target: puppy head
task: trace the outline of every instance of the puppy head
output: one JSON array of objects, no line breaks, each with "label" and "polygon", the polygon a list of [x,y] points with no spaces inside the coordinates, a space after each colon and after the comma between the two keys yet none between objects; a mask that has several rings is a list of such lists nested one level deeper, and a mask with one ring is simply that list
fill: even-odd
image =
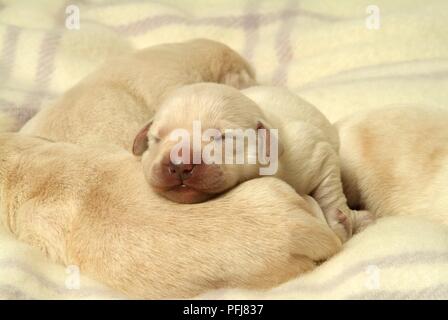
[{"label": "puppy head", "polygon": [[166,99],[153,119],[144,126],[135,138],[133,151],[135,155],[141,156],[145,176],[151,186],[158,192],[169,199],[182,203],[195,203],[204,201],[233,187],[243,181],[259,176],[260,163],[257,159],[259,148],[265,152],[262,165],[271,152],[271,129],[262,112],[256,104],[237,90],[227,86],[211,83],[203,83],[182,87],[176,90]]}]

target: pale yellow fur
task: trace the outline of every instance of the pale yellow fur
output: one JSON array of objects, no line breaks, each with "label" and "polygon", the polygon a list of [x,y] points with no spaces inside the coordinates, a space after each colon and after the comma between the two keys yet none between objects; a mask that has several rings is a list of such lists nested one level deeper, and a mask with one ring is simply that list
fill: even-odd
[{"label": "pale yellow fur", "polygon": [[411,215],[425,217],[448,225],[448,110],[426,107],[408,107],[384,108],[353,115],[337,123],[339,129],[341,142],[342,176],[347,197],[350,204],[370,210],[379,217],[394,215]]},{"label": "pale yellow fur", "polygon": [[1,134],[0,140],[0,213],[3,224],[19,239],[39,248],[53,260],[66,265],[77,265],[85,273],[132,297],[147,298],[180,298],[191,297],[211,289],[230,287],[251,288],[268,288],[312,269],[318,261],[325,260],[340,250],[341,243],[321,217],[322,213],[311,198],[302,198],[287,184],[274,178],[260,178],[245,183],[219,198],[197,205],[182,205],[161,198],[150,189],[141,173],[141,164],[126,152],[112,152],[104,148],[90,148],[64,143],[55,143],[19,134]]},{"label": "pale yellow fur", "polygon": [[255,83],[254,73],[248,63],[233,50],[221,43],[204,39],[195,39],[187,42],[164,44],[140,50],[135,53],[110,60],[67,92],[53,104],[44,108],[22,128],[21,132],[39,136],[58,141],[63,141],[86,145],[114,144],[131,151],[134,138],[141,127],[155,112],[164,96],[174,88],[191,83],[206,81],[223,83],[241,88]]},{"label": "pale yellow fur", "polygon": [[[143,154],[142,161],[145,174],[149,184],[154,185],[161,179],[157,173],[161,172],[164,160],[177,142],[172,140],[170,133],[180,128],[187,130],[193,136],[193,121],[200,121],[203,131],[210,128],[218,129],[221,133],[229,129],[257,129],[257,123],[262,123],[268,130],[277,129],[279,142],[278,171],[273,173],[277,177],[289,183],[300,195],[313,195],[323,210],[329,224],[342,240],[346,241],[352,235],[352,229],[359,231],[372,221],[368,212],[357,212],[349,209],[342,187],[338,153],[339,145],[338,132],[317,108],[285,89],[265,86],[257,86],[241,91],[223,85],[212,83],[197,83],[174,90],[163,102],[159,111],[155,114],[148,131],[148,151]],[[218,192],[213,191],[209,194],[226,191],[240,183],[259,176],[260,165],[247,163],[239,165],[223,163],[214,165],[219,179],[213,186]],[[341,210],[347,217],[345,224],[340,223],[338,215]],[[211,180],[210,174],[204,174],[203,180]],[[193,138],[189,141],[192,145]]]},{"label": "pale yellow fur", "polygon": [[[168,92],[179,86],[200,81],[215,81],[241,88],[254,83],[254,74],[247,62],[225,45],[207,40],[195,40],[190,42],[152,47],[107,63],[70,90],[54,104],[45,108],[26,124],[19,134],[5,134],[0,137],[0,214],[4,225],[18,238],[42,250],[52,260],[67,265],[78,265],[81,271],[133,297],[146,298],[186,298],[215,288],[230,287],[263,288],[274,286],[313,268],[317,262],[328,258],[340,250],[341,242],[320,217],[322,212],[312,199],[300,196],[284,182],[273,178],[257,179],[243,184],[216,200],[196,205],[180,205],[161,198],[150,189],[144,178],[140,161],[129,153],[136,133],[158,108],[158,104]],[[31,137],[30,134],[57,141],[57,143]]]}]

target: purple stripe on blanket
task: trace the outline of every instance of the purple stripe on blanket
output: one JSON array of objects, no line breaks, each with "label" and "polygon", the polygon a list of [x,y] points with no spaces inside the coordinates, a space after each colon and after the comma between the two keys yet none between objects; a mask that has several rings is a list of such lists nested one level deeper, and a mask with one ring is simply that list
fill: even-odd
[{"label": "purple stripe on blanket", "polygon": [[8,25],[6,29],[6,35],[2,46],[2,50],[0,54],[0,77],[1,81],[6,81],[10,76],[11,71],[13,67],[16,56],[17,46],[21,29],[15,26]]},{"label": "purple stripe on blanket", "polygon": [[[294,20],[284,18],[278,32],[275,40],[275,44],[276,54],[279,65],[274,73],[272,82],[276,85],[286,85],[287,81],[287,75],[288,67],[292,59],[293,55],[293,49],[290,42],[290,36],[292,29]],[[289,12],[294,11],[298,1],[293,0],[288,2],[287,6],[281,15],[285,15]]]},{"label": "purple stripe on blanket", "polygon": [[[167,14],[165,15],[152,16],[129,23],[116,26],[109,26],[118,32],[130,36],[138,36],[144,34],[149,31],[170,25],[174,25],[176,24],[190,26],[212,26],[230,28],[243,28],[247,22],[247,19],[245,15],[235,15],[208,17],[202,17],[198,18]],[[292,10],[285,12],[278,12],[263,14],[253,14],[251,18],[259,21],[260,25],[264,25],[279,21],[295,17],[299,15],[324,21],[332,22],[341,20],[337,17],[319,14],[304,10]]]},{"label": "purple stripe on blanket", "polygon": [[[36,87],[29,90],[24,102],[19,104],[3,100],[0,100],[0,108],[13,116],[17,119],[17,130],[39,110],[44,99],[53,96],[48,90],[55,69],[54,65],[58,47],[59,47],[64,30],[56,28],[45,32],[40,47],[37,67],[35,71],[35,79]],[[16,54],[13,42],[17,42],[18,31],[27,29],[13,26],[8,26],[14,31],[11,35],[7,37],[5,41],[10,43],[10,48],[2,53],[2,58],[7,57],[8,64],[10,69],[15,59]],[[69,4],[69,0],[63,3],[55,16],[56,22],[60,17],[64,17],[65,8]]]},{"label": "purple stripe on blanket", "polygon": [[242,26],[244,30],[245,36],[245,43],[242,51],[242,55],[248,60],[252,60],[255,48],[258,43],[259,39],[259,31],[260,23],[259,18],[260,16],[256,13],[258,9],[258,1],[254,0],[253,1],[249,1],[244,11],[245,13],[243,20],[243,24]]},{"label": "purple stripe on blanket", "polygon": [[50,31],[45,34],[44,38],[41,43],[38,61],[38,65],[35,77],[39,88],[47,88],[52,75],[54,72],[54,64],[56,53],[60,43],[62,36],[61,32]]},{"label": "purple stripe on blanket", "polygon": [[[169,14],[150,17],[125,24],[116,26],[106,26],[122,34],[135,36],[168,25],[176,24],[198,26],[218,26],[232,28],[242,28],[245,32],[245,43],[242,54],[251,60],[258,41],[258,34],[260,26],[280,21],[284,22],[300,15],[331,22],[340,19],[333,16],[322,15],[304,10],[292,10],[292,7],[282,11],[263,14],[256,13],[258,6],[258,1],[249,2],[243,14],[213,17],[190,18],[190,17]],[[31,117],[41,106],[45,97],[43,93],[47,91],[55,70],[55,60],[64,30],[63,28],[58,28],[47,31],[41,43],[35,77],[36,87],[27,96],[21,104],[14,103],[13,105],[0,102],[7,111],[17,116],[20,126]],[[8,34],[4,40],[7,44],[1,54],[2,59],[3,77],[7,76],[11,72],[16,53],[16,45],[20,32],[23,28],[8,25]],[[289,59],[290,46],[286,46],[286,56],[281,63],[277,74],[278,82],[284,82],[287,63]],[[57,21],[61,21],[59,15],[63,15],[67,2],[55,17]],[[278,55],[282,55],[281,49]],[[282,42],[278,39],[277,44]],[[287,27],[283,28],[288,31]],[[18,110],[22,108],[26,110]]]},{"label": "purple stripe on blanket", "polygon": [[62,32],[56,31],[48,31],[44,37],[41,44],[39,53],[38,64],[35,75],[35,80],[38,87],[25,98],[24,106],[28,106],[29,109],[36,110],[40,109],[42,102],[46,95],[46,91],[50,84],[55,68],[54,64],[58,48],[60,44],[62,36]]}]

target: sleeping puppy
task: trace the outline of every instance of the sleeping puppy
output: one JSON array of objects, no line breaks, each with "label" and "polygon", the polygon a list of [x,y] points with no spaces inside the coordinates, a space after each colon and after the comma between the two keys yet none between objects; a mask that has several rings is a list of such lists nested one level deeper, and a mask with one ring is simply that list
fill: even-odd
[{"label": "sleeping puppy", "polygon": [[410,215],[426,217],[448,225],[448,110],[428,107],[414,107],[408,106],[383,108],[353,115],[337,123],[341,141],[342,178],[346,195],[351,206],[367,209],[379,217],[394,215]]},{"label": "sleeping puppy", "polygon": [[108,148],[88,147],[65,143],[56,143],[20,134],[0,134],[0,222],[19,239],[39,248],[54,261],[67,265],[78,265],[81,271],[134,298],[188,298],[212,289],[229,287],[252,288],[268,288],[314,268],[317,262],[328,258],[340,250],[341,243],[322,218],[322,212],[313,199],[300,197],[290,186],[278,179],[266,177],[244,183],[222,196],[208,202],[187,206],[178,204],[160,197],[151,190],[142,174],[141,164],[129,152],[110,152]]},{"label": "sleeping puppy", "polygon": [[221,43],[204,39],[198,39],[181,43],[164,44],[137,51],[133,54],[110,60],[66,93],[55,103],[44,108],[22,128],[21,132],[46,138],[56,141],[63,141],[86,145],[101,144],[114,144],[131,151],[133,138],[141,127],[154,113],[164,95],[176,87],[197,82],[219,82],[239,88],[243,88],[255,83],[253,71],[247,62],[233,50]]},{"label": "sleeping puppy", "polygon": [[[270,87],[254,87],[241,92],[228,86],[209,83],[202,83],[182,87],[174,91],[161,105],[159,112],[142,129],[135,139],[133,150],[135,155],[142,156],[143,169],[148,182],[156,192],[171,200],[182,203],[195,203],[202,202],[230,189],[240,183],[264,174],[276,176],[290,184],[300,195],[310,195],[315,198],[323,210],[329,224],[344,242],[351,236],[353,227],[359,229],[370,220],[370,215],[366,212],[355,213],[349,209],[344,195],[340,176],[338,151],[339,143],[337,131],[315,107],[285,89]],[[236,140],[238,130],[252,130],[255,139],[249,142],[250,131],[244,137],[244,147],[242,151],[245,161],[236,162],[237,155]],[[222,155],[218,161],[208,161],[206,149],[214,149],[212,153]],[[178,135],[185,131],[190,138],[179,142]],[[260,155],[271,161],[268,165],[261,165]],[[265,154],[260,154],[258,147],[264,147]],[[180,159],[172,159],[175,155],[180,155]],[[353,225],[357,218],[360,223]],[[227,156],[233,156],[230,162]],[[195,155],[200,161],[194,160]]]}]

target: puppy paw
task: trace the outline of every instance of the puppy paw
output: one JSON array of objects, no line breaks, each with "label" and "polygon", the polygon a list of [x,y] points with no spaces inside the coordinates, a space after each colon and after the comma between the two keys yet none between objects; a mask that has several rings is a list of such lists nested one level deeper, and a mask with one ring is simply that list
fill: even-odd
[{"label": "puppy paw", "polygon": [[345,213],[339,209],[334,209],[327,213],[326,214],[327,223],[330,227],[336,234],[338,236],[342,243],[346,242],[352,235],[352,220],[350,214]]},{"label": "puppy paw", "polygon": [[369,225],[375,222],[375,216],[374,214],[370,212],[365,210],[360,210],[362,211],[353,211],[352,217],[353,223],[353,232],[354,234],[358,233],[362,231]]},{"label": "puppy paw", "polygon": [[238,89],[242,89],[256,84],[255,77],[255,72],[247,60],[238,53],[223,43],[207,39],[194,39],[189,42],[192,54],[192,59],[199,59],[194,61],[194,62],[201,66],[201,70],[205,72],[205,73],[201,75],[201,80],[205,82],[216,82],[234,87]]},{"label": "puppy paw", "polygon": [[239,89],[243,89],[256,85],[256,81],[254,77],[252,71],[247,68],[234,72],[230,72],[225,74],[222,79],[222,83],[236,88]]}]

